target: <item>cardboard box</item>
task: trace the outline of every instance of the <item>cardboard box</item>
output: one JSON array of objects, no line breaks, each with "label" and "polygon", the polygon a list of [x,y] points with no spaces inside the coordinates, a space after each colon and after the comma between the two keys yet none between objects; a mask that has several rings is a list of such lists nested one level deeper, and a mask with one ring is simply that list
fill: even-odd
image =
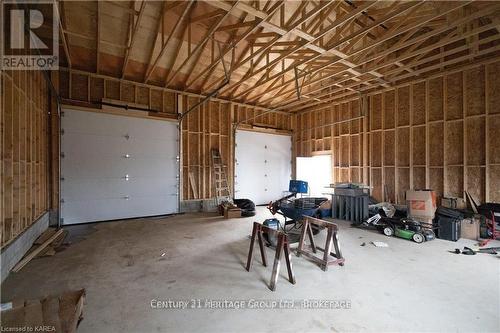
[{"label": "cardboard box", "polygon": [[[80,290],[71,291],[58,295],[54,295],[36,300],[15,299],[6,304],[11,308],[1,311],[1,331],[24,332],[35,332],[39,331],[50,332],[57,332],[76,333],[78,324],[82,318],[82,313],[85,294],[85,289]],[[15,330],[20,328],[23,330]]]},{"label": "cardboard box", "polygon": [[241,209],[239,208],[226,208],[224,211],[224,218],[226,219],[237,218],[241,217]]},{"label": "cardboard box", "polygon": [[410,217],[433,218],[436,210],[436,196],[434,191],[426,190],[407,190],[406,193],[406,198],[408,209],[408,216]]},{"label": "cardboard box", "polygon": [[480,235],[480,219],[474,218],[466,218],[461,221],[461,237],[464,238],[474,240],[478,240]]}]

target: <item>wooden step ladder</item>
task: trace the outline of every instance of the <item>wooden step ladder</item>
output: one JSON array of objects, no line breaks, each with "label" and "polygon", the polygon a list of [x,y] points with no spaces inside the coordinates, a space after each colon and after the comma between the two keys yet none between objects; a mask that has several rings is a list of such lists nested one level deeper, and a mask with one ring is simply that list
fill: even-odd
[{"label": "wooden step ladder", "polygon": [[218,149],[211,149],[212,163],[213,177],[214,189],[215,187],[216,203],[218,205],[225,201],[231,201],[231,195],[228,182],[225,168],[227,167],[223,164],[221,156]]}]

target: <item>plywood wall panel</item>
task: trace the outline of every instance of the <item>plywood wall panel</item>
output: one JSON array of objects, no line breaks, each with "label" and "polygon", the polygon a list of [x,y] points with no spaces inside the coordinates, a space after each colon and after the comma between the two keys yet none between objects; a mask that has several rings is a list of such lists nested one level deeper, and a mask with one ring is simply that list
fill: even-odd
[{"label": "plywood wall panel", "polygon": [[384,119],[383,126],[384,124],[384,129],[390,129],[395,127],[395,92],[396,91],[392,90],[384,93],[384,111],[383,115]]},{"label": "plywood wall panel", "polygon": [[410,124],[410,86],[405,86],[397,89],[397,107],[396,111],[397,125],[400,126],[405,126]]},{"label": "plywood wall panel", "polygon": [[412,168],[413,178],[413,188],[416,189],[426,189],[426,171],[425,167],[414,167]]},{"label": "plywood wall panel", "polygon": [[383,137],[384,158],[384,165],[389,166],[394,166],[395,164],[395,133],[394,129],[389,131],[385,131],[383,132],[384,138]]},{"label": "plywood wall panel", "polygon": [[412,147],[413,161],[413,165],[426,165],[426,127],[424,126],[412,127]]},{"label": "plywood wall panel", "polygon": [[443,120],[443,77],[438,77],[430,80],[429,81],[428,93],[429,105],[428,103],[429,111],[429,121]]},{"label": "plywood wall panel", "polygon": [[393,167],[385,167],[384,170],[384,182],[385,188],[384,186],[385,198],[390,202],[395,202],[395,168]]},{"label": "plywood wall panel", "polygon": [[137,103],[140,104],[145,105],[149,105],[149,88],[145,87],[137,87]]},{"label": "plywood wall panel", "polygon": [[88,77],[80,74],[71,74],[71,82],[72,80],[71,89],[71,97],[74,99],[81,101],[87,101],[88,97],[88,87],[89,89],[88,81]]},{"label": "plywood wall panel", "polygon": [[377,95],[372,96],[371,101],[372,103],[370,111],[370,129],[373,130],[381,129],[382,127],[382,118],[383,114],[382,109],[382,94],[375,94]]},{"label": "plywood wall panel", "polygon": [[467,160],[467,165],[485,165],[485,156],[487,150],[483,149],[485,142],[485,119],[482,117],[480,117],[466,119],[466,138]]},{"label": "plywood wall panel", "polygon": [[486,171],[484,167],[466,167],[466,176],[467,182],[466,186],[467,190],[472,196],[476,200],[480,202],[485,202],[486,184]]},{"label": "plywood wall panel", "polygon": [[457,73],[451,74],[446,76],[446,119],[449,120],[459,119],[463,117],[463,84],[462,71]]},{"label": "plywood wall panel", "polygon": [[479,115],[485,113],[485,69],[481,66],[465,71],[465,82],[466,84],[465,88],[466,96],[466,115]]},{"label": "plywood wall panel", "polygon": [[396,133],[397,137],[397,145],[396,150],[397,154],[397,158],[396,158],[398,166],[410,166],[410,128],[398,128]]},{"label": "plywood wall panel", "polygon": [[486,66],[487,76],[486,80],[487,88],[486,92],[488,101],[488,113],[492,114],[496,114],[500,113],[500,94],[498,93],[500,90],[500,62],[496,62]]},{"label": "plywood wall panel", "polygon": [[430,168],[429,171],[429,188],[435,191],[438,197],[442,197],[444,192],[444,177],[443,168]]},{"label": "plywood wall panel", "polygon": [[105,98],[110,99],[116,100],[120,100],[120,85],[118,81],[110,80],[106,80],[105,85]]},{"label": "plywood wall panel", "polygon": [[444,194],[447,196],[458,197],[462,197],[464,189],[463,178],[463,171],[464,173],[463,167],[459,166],[447,166],[445,174],[445,183],[446,185],[444,189]]},{"label": "plywood wall panel", "polygon": [[500,165],[494,165],[489,168],[489,183],[488,181],[487,185],[489,188],[490,201],[493,202],[499,203],[500,201]]},{"label": "plywood wall panel", "polygon": [[162,112],[171,114],[174,118],[176,116],[177,110],[176,98],[176,94],[171,92],[165,91],[164,90],[162,94],[163,96],[163,105]]},{"label": "plywood wall panel", "polygon": [[135,103],[135,86],[129,83],[123,83],[121,87],[122,91],[121,92],[121,100],[127,102],[131,103]]},{"label": "plywood wall panel", "polygon": [[397,168],[397,185],[398,191],[396,199],[396,203],[400,204],[404,204],[405,202],[405,197],[406,191],[410,189],[410,169],[408,168]]},{"label": "plywood wall panel", "polygon": [[429,126],[429,162],[430,166],[442,166],[444,162],[444,127],[443,123],[430,123]]},{"label": "plywood wall panel", "polygon": [[104,80],[101,78],[96,78],[92,77],[91,79],[90,77],[90,101],[93,102],[101,102],[104,97]]},{"label": "plywood wall panel", "polygon": [[381,168],[371,169],[371,184],[373,188],[372,189],[371,193],[374,198],[379,202],[383,201],[382,188],[383,184],[382,183],[382,170]]},{"label": "plywood wall panel", "polygon": [[426,120],[426,81],[417,83],[412,86],[413,97],[412,104],[413,108],[412,113],[412,124],[415,125],[424,124]]},{"label": "plywood wall panel", "polygon": [[378,167],[382,166],[382,132],[372,132],[371,135],[372,148],[371,151],[371,166]]},{"label": "plywood wall panel", "polygon": [[463,148],[464,140],[463,125],[462,121],[456,121],[450,122],[445,124],[445,147],[450,147],[445,150],[445,160],[446,164],[453,164],[451,165],[463,164]]},{"label": "plywood wall panel", "polygon": [[158,89],[151,89],[150,92],[150,108],[153,110],[158,111],[162,111],[163,107],[163,104],[162,91]]},{"label": "plywood wall panel", "polygon": [[500,146],[499,142],[500,138],[500,115],[496,115],[490,117],[487,124],[488,130],[488,159],[489,159],[488,163],[492,163],[500,164]]}]

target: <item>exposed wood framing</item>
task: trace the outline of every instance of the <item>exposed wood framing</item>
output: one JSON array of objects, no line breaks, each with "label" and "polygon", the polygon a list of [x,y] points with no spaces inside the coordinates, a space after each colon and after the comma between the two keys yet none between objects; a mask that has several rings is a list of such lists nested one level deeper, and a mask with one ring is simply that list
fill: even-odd
[{"label": "exposed wood framing", "polygon": [[[499,80],[494,75],[500,74],[500,61],[490,61],[479,64],[470,65],[466,69],[437,74],[424,80],[418,80],[368,95],[369,111],[366,118],[369,127],[362,126],[363,117],[357,118],[359,105],[363,105],[363,99],[359,97],[349,102],[336,104],[328,109],[306,112],[296,115],[298,127],[294,135],[297,156],[309,156],[315,152],[327,152],[333,154],[334,158],[332,182],[343,181],[365,182],[373,187],[372,194],[378,200],[385,198],[397,203],[404,203],[405,191],[412,188],[431,188],[436,191],[439,197],[446,196],[462,197],[465,190],[469,191],[475,199],[481,202],[500,201],[498,186],[500,171],[499,149],[491,137],[498,135],[497,126],[500,122],[500,113],[492,107],[493,100],[498,101]],[[361,172],[364,165],[370,169],[368,175]],[[361,140],[361,133],[368,135],[368,140]],[[367,154],[363,153],[363,147],[368,143]]]},{"label": "exposed wood framing", "polygon": [[2,248],[30,226],[49,209],[50,201],[48,187],[49,175],[48,164],[49,157],[48,148],[48,117],[49,101],[48,88],[41,72],[35,71],[2,71],[1,76],[2,83],[1,100],[2,105],[1,120],[1,173],[0,220],[1,242]]}]

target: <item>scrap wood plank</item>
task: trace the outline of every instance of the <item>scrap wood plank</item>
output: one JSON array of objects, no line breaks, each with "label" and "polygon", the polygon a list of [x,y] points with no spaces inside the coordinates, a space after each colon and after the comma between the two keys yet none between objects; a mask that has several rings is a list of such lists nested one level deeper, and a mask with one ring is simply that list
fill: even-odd
[{"label": "scrap wood plank", "polygon": [[[56,250],[55,249],[59,248],[62,244],[68,233],[68,231],[63,229],[63,233],[62,233],[57,237],[44,249],[38,253],[35,257],[36,258],[55,255],[56,254]],[[28,253],[28,254],[35,250],[36,250],[37,246],[35,246],[36,244],[40,244],[39,239],[43,237],[44,241],[48,239],[49,238],[43,235],[47,234],[52,235],[56,232],[56,228],[50,228],[54,230],[53,231],[49,231],[41,235],[34,243],[34,246],[32,246]]]},{"label": "scrap wood plank", "polygon": [[49,228],[44,232],[35,240],[34,244],[36,245],[40,245],[42,244],[48,239],[55,234],[57,230],[54,228]]},{"label": "scrap wood plank", "polygon": [[190,171],[189,174],[189,180],[193,194],[194,199],[198,199],[198,193],[195,181],[194,172]]},{"label": "scrap wood plank", "polygon": [[468,191],[464,191],[465,193],[466,198],[466,202],[468,202],[472,210],[475,214],[478,214],[477,205],[476,203]]},{"label": "scrap wood plank", "polygon": [[35,257],[58,237],[63,233],[63,229],[59,229],[59,230],[42,244],[35,249],[31,252],[15,265],[12,271],[17,272],[22,269],[25,265]]},{"label": "scrap wood plank", "polygon": [[56,254],[56,252],[53,246],[49,245],[39,253],[38,254],[35,258],[39,258],[48,256],[52,256]]}]

